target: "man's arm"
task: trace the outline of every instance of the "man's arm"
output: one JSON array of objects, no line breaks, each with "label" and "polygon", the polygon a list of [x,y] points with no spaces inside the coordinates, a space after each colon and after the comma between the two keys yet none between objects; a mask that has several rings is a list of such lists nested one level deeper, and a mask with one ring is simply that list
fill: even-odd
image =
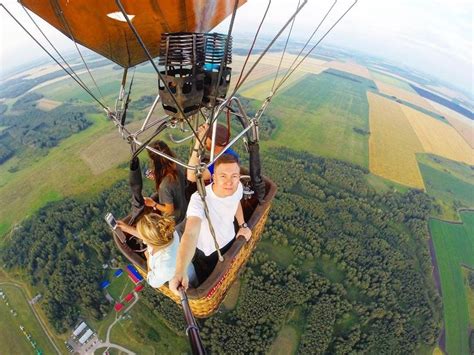
[{"label": "man's arm", "polygon": [[237,236],[241,235],[244,236],[247,241],[249,240],[252,234],[251,229],[248,227],[240,227],[243,223],[245,223],[242,205],[241,206],[241,202],[239,202],[235,217],[239,226],[239,231],[238,229]]},{"label": "man's arm", "polygon": [[179,286],[183,286],[186,290],[188,287],[189,281],[187,273],[187,269],[194,255],[196,248],[201,226],[201,219],[198,217],[192,216],[187,218],[184,233],[181,239],[177,255],[175,276],[170,280],[169,285],[170,288],[175,294],[180,295],[177,290]]}]

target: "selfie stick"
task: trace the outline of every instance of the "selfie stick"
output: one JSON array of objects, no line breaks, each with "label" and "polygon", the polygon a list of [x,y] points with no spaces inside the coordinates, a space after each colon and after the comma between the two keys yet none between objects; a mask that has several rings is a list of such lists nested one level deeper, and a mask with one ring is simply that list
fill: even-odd
[{"label": "selfie stick", "polygon": [[184,313],[186,323],[187,323],[186,333],[189,339],[190,345],[191,345],[192,353],[196,355],[205,355],[206,352],[203,346],[198,327],[188,302],[188,299],[183,287],[179,287],[178,290],[180,294],[180,298]]}]

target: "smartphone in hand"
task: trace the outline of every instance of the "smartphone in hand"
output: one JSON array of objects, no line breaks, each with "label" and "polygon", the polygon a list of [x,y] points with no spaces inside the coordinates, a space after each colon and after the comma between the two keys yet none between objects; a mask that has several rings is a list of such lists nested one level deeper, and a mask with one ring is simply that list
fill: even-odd
[{"label": "smartphone in hand", "polygon": [[112,229],[113,230],[115,230],[117,226],[117,224],[116,220],[112,214],[113,213],[107,213],[105,217],[105,220],[107,223]]}]

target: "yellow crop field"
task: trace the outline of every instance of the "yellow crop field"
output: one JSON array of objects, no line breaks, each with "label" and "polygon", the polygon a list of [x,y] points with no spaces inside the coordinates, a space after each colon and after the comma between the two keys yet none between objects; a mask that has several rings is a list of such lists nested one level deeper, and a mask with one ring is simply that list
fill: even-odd
[{"label": "yellow crop field", "polygon": [[452,125],[465,141],[469,144],[471,148],[474,148],[474,122],[468,118],[438,103],[429,100],[430,105],[431,105],[448,120],[448,122]]},{"label": "yellow crop field", "polygon": [[393,96],[400,99],[411,103],[432,112],[437,112],[425,99],[416,93],[413,93],[386,83],[382,82],[378,80],[374,80],[379,91],[386,95]]},{"label": "yellow crop field", "polygon": [[327,62],[326,66],[333,69],[345,72],[359,76],[367,79],[372,80],[372,77],[368,69],[365,67],[355,63],[349,62],[332,61],[328,63]]},{"label": "yellow crop field", "polygon": [[417,162],[415,153],[423,151],[423,147],[420,142],[413,129],[400,107],[397,103],[367,91],[369,106],[369,122],[370,126],[369,149],[369,168],[372,173],[404,185],[415,188],[424,189],[424,183]]},{"label": "yellow crop field", "polygon": [[474,165],[474,151],[458,133],[453,127],[445,123],[435,119],[425,114],[404,105],[399,105],[405,115],[416,133],[422,145],[425,152],[434,154],[471,165]]},{"label": "yellow crop field", "polygon": [[[274,80],[273,77],[263,82],[259,83],[241,91],[241,95],[246,97],[264,101],[269,95],[271,91]],[[277,95],[282,93],[288,89],[302,79],[307,74],[301,71],[297,71],[290,76],[284,83],[278,91]],[[278,85],[279,80],[278,78],[275,85]]]}]

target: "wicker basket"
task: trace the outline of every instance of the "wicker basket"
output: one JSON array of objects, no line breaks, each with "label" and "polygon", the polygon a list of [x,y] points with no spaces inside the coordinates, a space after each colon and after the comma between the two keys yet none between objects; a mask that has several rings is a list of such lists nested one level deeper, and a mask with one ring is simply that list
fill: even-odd
[{"label": "wicker basket", "polygon": [[[231,286],[238,276],[240,271],[248,260],[257,243],[261,236],[271,205],[271,203],[276,192],[276,185],[268,179],[265,179],[266,187],[265,203],[259,204],[255,201],[243,203],[244,213],[246,217],[247,223],[252,230],[252,237],[247,243],[243,237],[237,238],[233,245],[224,255],[224,261],[218,263],[215,269],[205,282],[196,288],[189,288],[187,292],[190,306],[195,316],[201,318],[208,317],[217,310]],[[121,232],[116,230],[114,234],[114,240],[124,256],[133,263],[134,263],[140,273],[146,278],[147,269],[145,260],[131,249],[126,243],[126,239]],[[180,305],[180,299],[166,285],[156,289]]]}]

